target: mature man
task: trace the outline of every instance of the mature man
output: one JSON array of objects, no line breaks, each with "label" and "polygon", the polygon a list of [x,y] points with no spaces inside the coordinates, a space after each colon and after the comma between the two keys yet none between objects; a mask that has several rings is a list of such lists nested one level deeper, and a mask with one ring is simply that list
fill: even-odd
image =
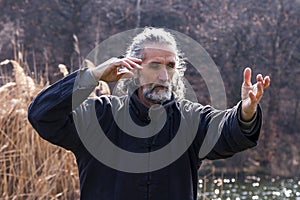
[{"label": "mature man", "polygon": [[[128,200],[197,200],[197,171],[203,159],[218,159],[230,157],[236,153],[255,146],[258,140],[262,119],[261,110],[258,104],[262,97],[264,88],[268,87],[271,79],[258,74],[255,85],[251,83],[251,69],[247,68],[244,72],[244,81],[242,85],[242,100],[234,107],[225,111],[217,110],[210,106],[205,106],[184,99],[184,86],[182,80],[183,72],[185,68],[180,56],[174,37],[163,29],[147,28],[135,37],[124,58],[114,58],[94,68],[79,70],[61,80],[42,91],[35,99],[29,108],[29,119],[33,126],[42,137],[52,143],[70,150],[75,154],[78,166],[80,178],[81,199]],[[120,88],[126,91],[126,95],[119,97],[112,95],[93,98],[87,98],[97,85],[99,80],[110,82],[116,81],[123,77]],[[203,156],[199,156],[199,152],[212,134],[216,141],[209,152]],[[106,144],[113,144],[122,150],[112,151]],[[132,129],[123,127],[133,122]],[[109,140],[97,138],[102,134]],[[217,129],[211,129],[212,125]],[[216,134],[209,130],[215,130]],[[178,149],[183,150],[180,154]],[[132,152],[127,154],[123,152]]]}]

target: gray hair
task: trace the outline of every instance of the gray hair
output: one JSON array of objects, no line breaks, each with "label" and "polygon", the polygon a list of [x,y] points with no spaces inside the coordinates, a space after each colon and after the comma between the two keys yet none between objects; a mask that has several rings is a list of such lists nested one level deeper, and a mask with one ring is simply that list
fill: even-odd
[{"label": "gray hair", "polygon": [[[160,44],[165,44],[170,46],[175,51],[176,57],[176,63],[175,72],[171,81],[172,91],[177,99],[183,99],[185,96],[185,92],[186,90],[183,78],[186,67],[183,58],[182,54],[177,47],[177,43],[176,43],[175,38],[171,33],[164,30],[164,29],[160,28],[147,27],[143,31],[133,38],[131,45],[128,47],[125,57],[133,57],[138,58],[143,60],[144,56],[143,51],[146,45],[153,44],[153,43]],[[129,91],[133,91],[136,86],[134,78],[127,79],[120,79],[117,86],[117,94],[120,95],[128,94]]]}]

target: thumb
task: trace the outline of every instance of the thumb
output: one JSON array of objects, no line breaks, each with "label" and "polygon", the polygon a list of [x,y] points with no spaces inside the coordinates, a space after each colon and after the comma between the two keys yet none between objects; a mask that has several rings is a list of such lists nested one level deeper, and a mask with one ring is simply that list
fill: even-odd
[{"label": "thumb", "polygon": [[245,67],[244,74],[244,84],[247,86],[251,86],[252,85],[251,82],[251,72],[252,74],[251,68],[247,67],[246,69]]}]

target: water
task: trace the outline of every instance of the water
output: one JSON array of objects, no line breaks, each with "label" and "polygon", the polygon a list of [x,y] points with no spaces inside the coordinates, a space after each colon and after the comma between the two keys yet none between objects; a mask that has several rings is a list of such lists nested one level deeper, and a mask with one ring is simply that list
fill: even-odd
[{"label": "water", "polygon": [[242,180],[236,180],[236,178],[203,178],[199,179],[198,190],[198,199],[201,200],[271,200],[269,199],[282,200],[287,199],[300,200],[300,181],[298,178],[290,179],[283,179],[279,177],[267,178],[262,178],[255,176],[247,176]]}]

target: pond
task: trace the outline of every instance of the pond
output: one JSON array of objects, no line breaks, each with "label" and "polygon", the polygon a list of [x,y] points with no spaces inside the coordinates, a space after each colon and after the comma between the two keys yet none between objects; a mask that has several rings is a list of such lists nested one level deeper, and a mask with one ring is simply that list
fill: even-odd
[{"label": "pond", "polygon": [[259,200],[263,199],[270,200],[270,199],[281,200],[287,199],[300,200],[300,178],[290,178],[270,177],[266,177],[262,178],[257,176],[246,176],[242,178],[230,177],[224,177],[220,178],[210,177],[211,178],[201,177],[199,178],[198,191],[198,200]]}]

